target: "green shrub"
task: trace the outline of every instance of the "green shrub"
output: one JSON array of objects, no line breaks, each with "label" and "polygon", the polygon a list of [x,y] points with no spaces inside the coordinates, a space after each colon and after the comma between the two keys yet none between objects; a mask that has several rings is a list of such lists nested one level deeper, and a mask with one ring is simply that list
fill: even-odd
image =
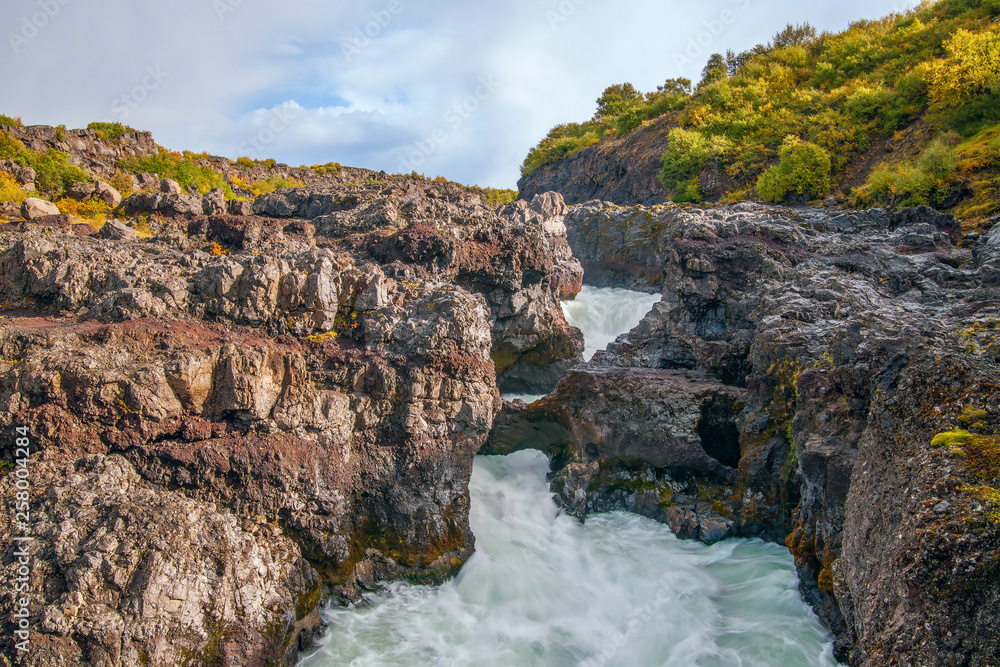
[{"label": "green shrub", "polygon": [[5,172],[0,171],[0,202],[12,202],[18,204],[22,203],[29,195],[30,193],[22,188],[18,182]]},{"label": "green shrub", "polygon": [[1,114],[0,113],[0,125],[13,126],[22,126],[21,118],[17,117],[17,118]]},{"label": "green shrub", "polygon": [[491,206],[497,206],[514,202],[518,197],[518,192],[514,190],[491,188],[477,188],[483,196],[484,200]]},{"label": "green shrub", "polygon": [[342,164],[335,162],[329,162],[322,165],[313,165],[311,168],[315,173],[323,175],[337,175],[342,169]]},{"label": "green shrub", "polygon": [[56,197],[66,192],[73,183],[80,182],[92,182],[93,178],[89,174],[79,167],[70,163],[68,154],[54,149],[50,149],[42,153],[34,154],[29,161],[29,166],[36,170],[36,188],[51,197]]},{"label": "green shrub", "polygon": [[254,182],[244,189],[249,190],[255,196],[269,193],[279,189],[301,187],[305,185],[302,181],[274,176]]},{"label": "green shrub", "polygon": [[854,203],[861,205],[873,205],[909,207],[923,205],[943,207],[953,198],[957,184],[956,173],[960,159],[954,145],[961,139],[956,135],[947,132],[931,141],[916,161],[881,165],[874,169],[865,183],[854,195]]},{"label": "green shrub", "polygon": [[732,145],[726,137],[714,136],[706,137],[697,131],[674,128],[669,133],[669,147],[663,156],[659,179],[666,189],[673,192],[675,201],[701,202],[701,193],[697,174],[714,161],[721,161],[732,149]]},{"label": "green shrub", "polygon": [[204,157],[191,154],[188,158],[181,154],[161,151],[157,156],[141,156],[126,158],[119,163],[118,167],[131,174],[137,174],[145,172],[156,173],[162,178],[169,178],[179,183],[183,189],[196,188],[199,193],[203,195],[216,188],[222,188],[230,197],[232,192],[225,178],[209,166],[198,163]]},{"label": "green shrub", "polygon": [[105,141],[109,141],[118,139],[128,133],[137,133],[138,131],[133,128],[117,122],[110,123],[108,122],[93,122],[87,125],[87,129],[94,131],[98,139]]},{"label": "green shrub", "polygon": [[28,150],[21,141],[7,132],[0,130],[0,159],[10,159],[20,164],[28,165],[32,152]]},{"label": "green shrub", "polygon": [[818,145],[803,141],[793,135],[789,135],[783,142],[780,152],[780,163],[764,172],[757,182],[757,191],[764,200],[777,203],[784,201],[793,193],[811,199],[825,195],[830,189],[831,160],[828,153]]}]

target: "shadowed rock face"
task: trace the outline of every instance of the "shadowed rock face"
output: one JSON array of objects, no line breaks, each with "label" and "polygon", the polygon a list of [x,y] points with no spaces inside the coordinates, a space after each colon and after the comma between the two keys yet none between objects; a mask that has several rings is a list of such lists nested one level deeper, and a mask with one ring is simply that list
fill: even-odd
[{"label": "shadowed rock face", "polygon": [[[838,215],[821,211],[766,208],[746,204],[709,211],[671,207],[651,209],[646,233],[650,250],[631,259],[659,262],[664,298],[637,328],[564,378],[555,392],[531,406],[506,405],[487,446],[500,452],[539,436],[553,455],[554,489],[574,510],[632,509],[669,523],[679,534],[711,542],[727,534],[783,540],[794,554],[805,595],[838,637],[837,654],[855,665],[998,663],[995,553],[1000,543],[997,515],[1000,463],[987,463],[1000,419],[997,390],[1000,278],[995,261],[996,232],[961,244],[953,218],[925,209],[891,213],[872,211]],[[618,216],[610,206],[590,204],[570,210],[570,235],[583,257],[601,257],[601,247],[578,232],[589,224],[604,239],[619,222],[646,218],[638,208]],[[975,454],[931,445],[934,434],[966,426],[976,414]],[[693,451],[718,465],[691,464]],[[605,400],[590,398],[587,387],[599,387]],[[738,460],[733,464],[733,438],[738,440]]]},{"label": "shadowed rock face", "polygon": [[[4,406],[2,458],[15,460],[14,426],[28,427],[33,448],[29,532],[38,538],[30,579],[36,647],[27,664],[175,664],[194,659],[233,665],[288,663],[309,643],[320,622],[316,607],[324,593],[354,599],[384,578],[437,582],[451,576],[472,553],[468,485],[472,464],[500,408],[495,357],[506,362],[505,375],[531,387],[546,386],[580,355],[582,337],[563,320],[558,301],[579,291],[581,272],[566,244],[562,200],[552,196],[494,211],[447,185],[434,198],[429,183],[398,204],[402,215],[391,227],[367,222],[364,212],[393,206],[394,189],[372,203],[381,186],[357,189],[355,206],[309,218],[178,215],[150,220],[153,239],[77,237],[55,227],[24,224],[0,235],[0,298],[6,308],[0,321],[0,405]],[[19,567],[9,535],[21,531],[4,515],[3,569],[10,575]],[[0,490],[14,493],[15,476],[4,474]],[[0,601],[7,619],[12,599]]]}]

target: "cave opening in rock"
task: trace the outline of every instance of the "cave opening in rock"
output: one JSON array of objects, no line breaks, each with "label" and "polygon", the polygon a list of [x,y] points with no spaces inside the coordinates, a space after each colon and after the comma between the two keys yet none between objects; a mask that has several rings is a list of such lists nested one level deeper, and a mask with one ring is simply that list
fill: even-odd
[{"label": "cave opening in rock", "polygon": [[701,418],[698,425],[698,432],[703,448],[708,455],[727,467],[734,468],[738,467],[740,459],[739,430],[735,419],[739,409],[737,404],[733,399],[723,396],[715,396],[703,405]]}]

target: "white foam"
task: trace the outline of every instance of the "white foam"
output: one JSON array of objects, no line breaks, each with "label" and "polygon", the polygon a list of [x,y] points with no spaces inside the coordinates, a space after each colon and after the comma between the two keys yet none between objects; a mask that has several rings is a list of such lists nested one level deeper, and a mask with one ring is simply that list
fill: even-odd
[{"label": "white foam", "polygon": [[621,513],[591,516],[584,525],[558,511],[546,480],[548,461],[538,452],[520,452],[509,457],[477,458],[473,475],[471,522],[478,549],[456,579],[438,588],[396,583],[353,608],[328,608],[323,614],[330,626],[321,647],[301,662],[306,667],[415,665],[497,667],[623,666],[664,665],[679,666],[834,666],[831,639],[799,595],[792,560],[786,549],[757,541],[730,540],[710,547],[676,539],[666,526],[638,516]]},{"label": "white foam", "polygon": [[584,359],[588,361],[599,351],[606,349],[607,345],[634,328],[661,298],[659,294],[648,294],[629,290],[613,288],[596,288],[585,286],[575,300],[563,302],[563,311],[569,323],[583,330],[585,341]]}]

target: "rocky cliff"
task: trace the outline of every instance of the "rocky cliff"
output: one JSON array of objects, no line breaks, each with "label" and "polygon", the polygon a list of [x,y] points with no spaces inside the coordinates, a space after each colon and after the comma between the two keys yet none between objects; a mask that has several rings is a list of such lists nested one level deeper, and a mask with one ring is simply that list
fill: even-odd
[{"label": "rocky cliff", "polygon": [[[582,337],[565,323],[558,301],[580,290],[582,271],[566,245],[562,198],[552,195],[498,209],[459,185],[370,175],[366,184],[331,183],[262,195],[247,216],[206,215],[166,183],[159,193],[142,193],[122,203],[122,218],[96,230],[60,215],[7,223],[0,232],[0,403],[4,408],[0,494],[15,497],[16,427],[27,430],[31,442],[29,520],[22,526],[3,514],[3,576],[16,577],[20,565],[12,535],[34,536],[29,581],[33,650],[23,664],[289,664],[320,626],[317,604],[326,593],[356,600],[361,591],[388,577],[441,582],[472,555],[468,487],[472,464],[501,406],[496,382],[544,391],[580,356]],[[12,589],[0,602],[5,625],[10,622],[16,602]],[[6,625],[0,650],[14,657],[12,629]]]},{"label": "rocky cliff", "polygon": [[519,195],[526,200],[547,192],[559,192],[569,204],[580,204],[592,200],[600,200],[626,205],[652,205],[664,203],[669,197],[658,178],[663,154],[669,146],[667,131],[677,122],[672,114],[657,119],[624,136],[609,135],[590,147],[580,149],[555,162],[543,166],[518,180]]},{"label": "rocky cliff", "polygon": [[660,270],[663,299],[644,321],[588,364],[567,374],[554,392],[533,405],[507,404],[486,449],[507,452],[539,440],[553,455],[554,489],[570,509],[581,514],[615,508],[635,511],[669,523],[678,534],[712,542],[730,534],[784,541],[797,559],[803,592],[837,636],[837,655],[855,665],[926,664],[991,665],[1000,661],[997,632],[1000,451],[996,434],[1000,419],[997,389],[1000,319],[1000,225],[987,235],[963,237],[953,218],[925,209],[849,213],[768,208],[747,204],[714,210],[671,207],[622,211],[595,204],[570,211],[570,237],[584,259],[604,257],[601,238],[630,238],[637,220],[644,221],[644,246],[624,251],[650,275]]}]

